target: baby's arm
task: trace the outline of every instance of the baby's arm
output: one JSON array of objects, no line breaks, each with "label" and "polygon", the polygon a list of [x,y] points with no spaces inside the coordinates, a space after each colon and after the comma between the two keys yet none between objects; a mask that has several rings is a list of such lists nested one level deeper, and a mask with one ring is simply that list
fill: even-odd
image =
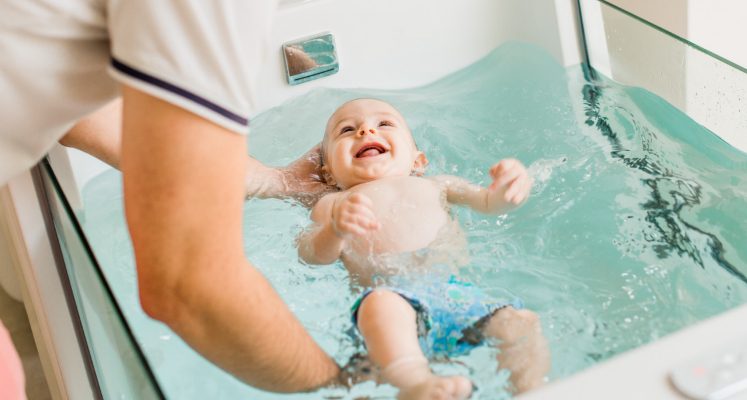
[{"label": "baby's arm", "polygon": [[489,172],[494,181],[486,188],[481,187],[455,176],[438,176],[433,178],[447,187],[447,201],[452,204],[466,205],[479,212],[487,214],[501,214],[516,208],[528,197],[533,181],[528,175],[525,167],[516,159],[504,159],[490,168]]},{"label": "baby's arm", "polygon": [[310,264],[331,264],[339,258],[346,240],[353,236],[364,236],[368,231],[378,229],[379,225],[371,209],[371,199],[359,193],[352,194],[343,192],[326,195],[312,209],[311,217],[315,227],[302,233],[298,240],[299,257],[304,261]]}]

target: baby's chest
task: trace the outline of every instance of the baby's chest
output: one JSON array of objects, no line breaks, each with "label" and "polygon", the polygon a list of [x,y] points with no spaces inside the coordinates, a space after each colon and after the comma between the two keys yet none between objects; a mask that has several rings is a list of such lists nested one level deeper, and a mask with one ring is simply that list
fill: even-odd
[{"label": "baby's chest", "polygon": [[410,180],[402,180],[379,186],[371,185],[363,192],[371,201],[371,210],[380,226],[378,230],[372,232],[361,241],[354,244],[356,252],[365,253],[372,251],[376,253],[399,253],[417,250],[428,246],[435,238],[449,219],[448,211],[442,198],[440,188],[432,182],[423,179],[414,178]]},{"label": "baby's chest", "polygon": [[408,178],[394,181],[379,185],[372,185],[361,191],[372,201],[372,210],[378,218],[392,218],[396,221],[412,223],[416,221],[432,219],[435,215],[442,214],[446,215],[447,211],[443,197],[441,188],[431,181],[420,178]]}]

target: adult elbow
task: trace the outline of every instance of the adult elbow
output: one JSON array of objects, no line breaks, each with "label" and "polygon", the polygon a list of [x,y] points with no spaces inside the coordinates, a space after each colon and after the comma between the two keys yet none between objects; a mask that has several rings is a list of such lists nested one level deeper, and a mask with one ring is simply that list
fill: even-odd
[{"label": "adult elbow", "polygon": [[163,278],[159,278],[152,275],[138,273],[139,296],[141,307],[146,314],[150,317],[166,324],[172,326],[176,323],[184,307],[180,305],[179,296],[176,289],[179,286],[174,282],[168,282]]},{"label": "adult elbow", "polygon": [[139,291],[140,305],[147,316],[171,326],[174,321],[175,314],[174,310],[178,308],[173,305],[174,301],[172,297],[167,293],[159,292],[149,289],[140,289]]}]

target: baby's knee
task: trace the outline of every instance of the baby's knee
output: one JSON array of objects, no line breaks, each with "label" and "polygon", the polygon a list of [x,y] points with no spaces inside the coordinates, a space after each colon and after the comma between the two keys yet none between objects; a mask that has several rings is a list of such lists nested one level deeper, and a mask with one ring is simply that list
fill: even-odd
[{"label": "baby's knee", "polygon": [[517,309],[511,306],[506,306],[496,311],[492,318],[497,320],[504,321],[519,321],[525,324],[539,324],[540,320],[539,315],[531,310],[525,309]]},{"label": "baby's knee", "polygon": [[396,311],[407,312],[412,312],[414,315],[414,311],[408,302],[402,296],[395,292],[387,289],[375,289],[363,299],[359,308],[358,313],[358,318],[368,319],[372,317],[386,316],[391,314]]},{"label": "baby's knee", "polygon": [[484,333],[490,336],[496,337],[505,342],[512,342],[528,335],[532,336],[541,335],[541,325],[539,316],[534,312],[529,310],[523,309],[518,310],[509,306],[501,309],[494,313],[484,328]]}]

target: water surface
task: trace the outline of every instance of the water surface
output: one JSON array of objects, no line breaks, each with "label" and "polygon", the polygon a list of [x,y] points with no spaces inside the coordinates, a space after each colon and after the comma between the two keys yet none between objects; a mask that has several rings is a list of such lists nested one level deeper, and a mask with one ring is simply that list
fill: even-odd
[{"label": "water surface", "polygon": [[[475,64],[424,87],[397,91],[317,89],[254,117],[249,141],[251,154],[269,165],[286,165],[321,140],[327,117],[344,101],[360,97],[377,97],[392,103],[405,115],[420,148],[430,159],[427,175],[454,174],[483,185],[489,184],[488,168],[502,158],[516,157],[528,166],[536,181],[529,201],[521,208],[505,216],[484,216],[466,209],[454,209],[468,235],[471,263],[462,270],[463,277],[477,281],[488,293],[509,290],[540,316],[553,353],[552,380],[561,378],[747,301],[747,156],[733,148],[658,97],[642,89],[622,86],[606,79],[592,84],[584,80],[580,67],[562,68],[545,52],[531,45],[512,43],[500,47]],[[312,394],[282,395],[260,392],[245,385],[205,361],[164,326],[147,318],[139,308],[132,252],[123,217],[120,175],[112,170],[94,179],[84,190],[85,228],[108,280],[167,396],[174,399],[237,398],[391,397],[393,388],[367,383],[349,391],[327,390]],[[253,200],[246,203],[244,219],[246,255],[267,277],[322,347],[342,364],[362,347],[349,337],[349,309],[356,297],[348,289],[347,274],[341,264],[313,267],[299,263],[293,239],[309,222],[307,209],[278,200]],[[440,371],[468,374],[478,387],[477,398],[506,398],[507,372],[496,372],[495,351],[487,346],[435,368]]]}]

